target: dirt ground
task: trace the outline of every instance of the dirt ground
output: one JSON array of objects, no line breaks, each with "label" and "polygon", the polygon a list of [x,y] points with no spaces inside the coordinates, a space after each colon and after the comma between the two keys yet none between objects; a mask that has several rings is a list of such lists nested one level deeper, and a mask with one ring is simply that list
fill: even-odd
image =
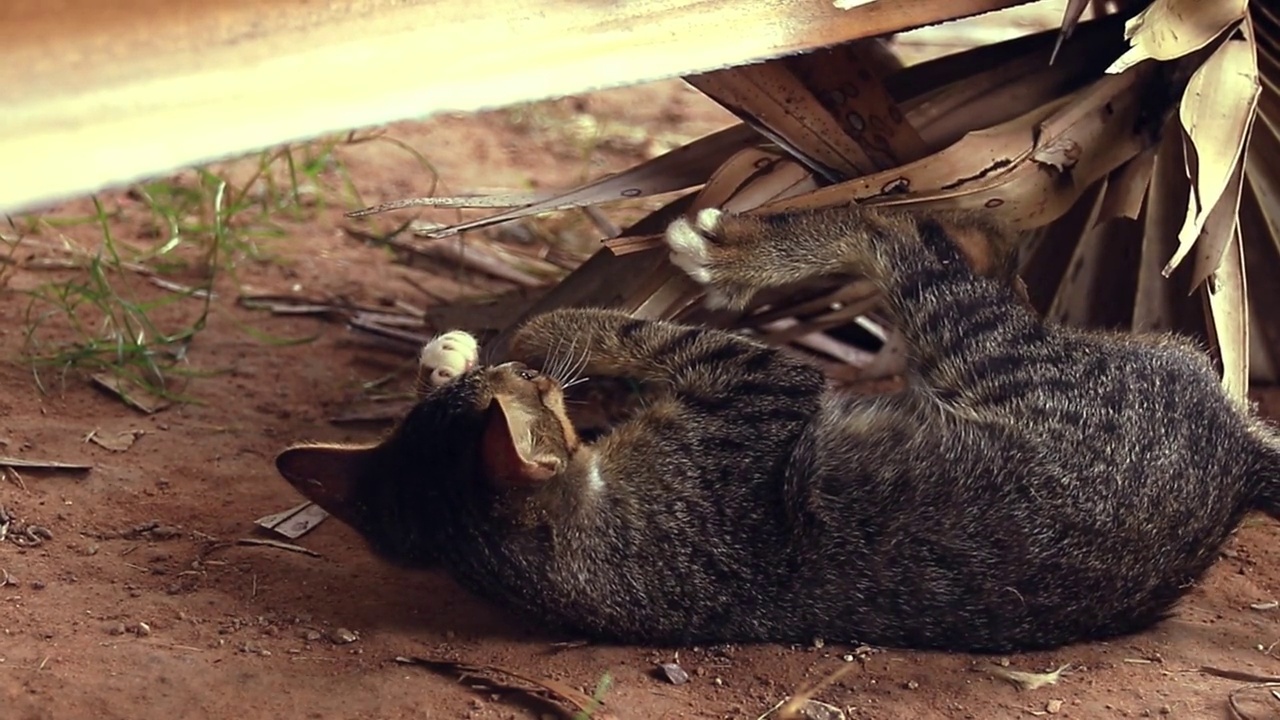
[{"label": "dirt ground", "polygon": [[[210,323],[190,347],[189,364],[206,372],[182,388],[193,400],[148,416],[91,387],[80,374],[43,373],[44,394],[22,358],[31,290],[72,274],[10,267],[0,290],[0,456],[89,464],[89,473],[25,470],[0,481],[0,505],[14,519],[10,527],[43,526],[53,537],[32,548],[0,541],[0,718],[544,718],[556,712],[393,661],[398,656],[421,656],[495,665],[591,692],[608,675],[607,707],[620,718],[756,718],[790,694],[853,662],[853,670],[816,695],[854,718],[1225,717],[1228,695],[1248,683],[1201,672],[1204,666],[1259,676],[1280,675],[1280,657],[1269,652],[1280,640],[1280,528],[1273,520],[1251,519],[1230,543],[1221,561],[1168,622],[1138,637],[1041,653],[997,658],[847,647],[737,646],[667,650],[566,644],[471,598],[441,574],[400,572],[374,560],[350,530],[331,520],[297,541],[318,557],[267,546],[218,544],[256,536],[253,519],[295,505],[300,497],[273,472],[272,457],[298,440],[367,440],[384,428],[328,422],[361,395],[362,384],[409,365],[405,355],[375,351],[341,324],[312,317],[277,316],[236,306],[237,289],[421,306],[433,302],[416,285],[446,299],[510,287],[443,267],[408,270],[381,250],[339,232],[341,206],[333,204],[284,223],[284,234],[264,242],[274,259],[238,263],[235,277],[221,277]],[[589,176],[623,168],[679,139],[702,135],[732,119],[673,81],[514,111],[393,125],[390,133],[425,154],[451,191],[566,187]],[[364,199],[374,201],[422,193],[428,178],[408,154],[384,142],[340,149],[344,166]],[[136,200],[120,193],[102,196],[117,213],[110,225],[121,243],[147,236],[146,214]],[[992,669],[1040,671],[1070,665],[1057,684],[1021,691]],[[1237,695],[1249,717],[1279,717],[1280,705],[1263,687]],[[674,661],[688,671],[691,680],[678,686],[654,675],[655,663]],[[166,293],[125,274],[116,281],[144,298],[164,297]],[[187,298],[155,312],[161,322],[191,316]],[[100,439],[137,435],[125,450],[85,441],[92,432]],[[62,232],[88,247],[96,229],[75,225]],[[83,201],[59,209],[49,217],[72,217],[90,210]],[[262,333],[278,338],[317,337],[311,342],[283,346],[263,340]],[[20,262],[46,252],[38,242],[15,251]],[[564,129],[587,127],[589,139]]]}]

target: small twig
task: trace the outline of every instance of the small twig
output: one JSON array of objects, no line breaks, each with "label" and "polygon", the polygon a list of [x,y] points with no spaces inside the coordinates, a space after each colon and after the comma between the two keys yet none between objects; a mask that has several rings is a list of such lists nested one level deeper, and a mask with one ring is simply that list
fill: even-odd
[{"label": "small twig", "polygon": [[439,293],[428,288],[418,280],[407,275],[403,275],[398,278],[434,302],[448,302],[452,300]]},{"label": "small twig", "polygon": [[396,243],[397,247],[416,254],[454,263],[466,269],[474,271],[527,288],[539,287],[547,283],[543,280],[517,269],[475,243],[461,245],[456,238],[445,238],[428,241],[422,244]]},{"label": "small twig", "polygon": [[1250,690],[1261,689],[1272,689],[1272,696],[1276,697],[1275,688],[1280,688],[1280,682],[1262,682],[1247,684],[1236,688],[1228,694],[1228,705],[1234,717],[1240,720],[1255,720],[1255,717],[1244,712],[1239,705],[1238,696],[1242,693]]},{"label": "small twig", "polygon": [[91,465],[53,461],[28,460],[9,457],[0,457],[0,466],[8,468],[19,468],[43,470],[63,470],[88,471],[92,469]]},{"label": "small twig", "polygon": [[583,211],[593,223],[604,235],[606,239],[610,239],[615,238],[621,234],[622,230],[614,223],[597,207],[593,205],[588,205],[583,207]]},{"label": "small twig", "polygon": [[1243,682],[1267,684],[1268,683],[1280,683],[1280,677],[1256,674],[1245,671],[1218,668],[1210,666],[1201,666],[1198,670],[1202,673],[1225,679],[1234,680]]},{"label": "small twig", "polygon": [[544,194],[532,194],[511,193],[507,194],[440,197],[421,197],[396,200],[345,213],[346,218],[360,218],[395,210],[414,207],[451,208],[512,208],[523,207],[544,201],[548,196]]},{"label": "small twig", "polygon": [[252,538],[242,538],[235,541],[235,545],[254,546],[265,546],[303,554],[317,558],[324,557],[317,552],[301,546],[272,539]]},{"label": "small twig", "polygon": [[354,329],[362,330],[380,336],[411,344],[416,348],[420,347],[427,342],[430,338],[422,335],[384,326],[361,316],[351,318],[348,322],[348,326]]},{"label": "small twig", "polygon": [[201,288],[196,288],[171,281],[152,274],[144,275],[149,282],[159,288],[179,294],[201,299],[216,299],[217,295],[209,290]]},{"label": "small twig", "polygon": [[[847,663],[808,688],[798,692],[790,698],[776,706],[776,719],[781,720],[796,720],[805,716],[802,713],[804,706],[823,688],[833,683],[841,678],[856,666],[852,663]],[[767,712],[760,720],[769,715]]]},{"label": "small twig", "polygon": [[14,468],[7,466],[2,466],[3,468],[5,477],[11,482],[19,487],[23,492],[27,492],[27,488],[24,480],[21,474]]},{"label": "small twig", "polygon": [[138,640],[139,643],[161,647],[194,652],[204,652],[204,649],[186,645],[176,644],[150,640]]},{"label": "small twig", "polygon": [[[523,673],[492,665],[474,665],[458,662],[415,657],[395,657],[397,663],[418,665],[436,672],[473,680],[482,680],[492,688],[516,691],[571,705],[577,711],[597,720],[617,720],[615,716],[603,707],[604,703],[558,681],[533,677]],[[494,675],[508,677],[535,686],[535,690],[495,679]]]}]

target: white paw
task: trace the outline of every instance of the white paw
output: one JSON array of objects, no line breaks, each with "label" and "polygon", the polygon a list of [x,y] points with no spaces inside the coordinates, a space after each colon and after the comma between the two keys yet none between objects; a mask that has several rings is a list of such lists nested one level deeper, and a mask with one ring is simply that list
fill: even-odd
[{"label": "white paw", "polygon": [[422,348],[419,358],[419,366],[427,372],[430,384],[434,387],[444,385],[475,367],[478,360],[478,344],[474,337],[465,332],[455,330],[443,334],[430,341]]},{"label": "white paw", "polygon": [[711,274],[707,267],[709,260],[707,238],[715,234],[723,214],[721,210],[713,208],[700,210],[692,223],[686,218],[677,219],[667,229],[665,238],[670,251],[669,260],[697,282],[704,284],[711,282]]}]

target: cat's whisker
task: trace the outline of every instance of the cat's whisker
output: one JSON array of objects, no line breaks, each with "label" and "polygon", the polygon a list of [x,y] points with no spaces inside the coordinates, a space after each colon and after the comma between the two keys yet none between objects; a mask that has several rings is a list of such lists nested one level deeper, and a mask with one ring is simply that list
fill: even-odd
[{"label": "cat's whisker", "polygon": [[487,367],[493,365],[495,349],[493,343],[486,343],[481,349],[480,353],[478,354],[477,367]]},{"label": "cat's whisker", "polygon": [[548,372],[549,375],[563,385],[571,378],[570,370],[574,361],[578,341],[576,337],[573,337],[568,350],[563,355],[559,355],[552,371]]},{"label": "cat's whisker", "polygon": [[543,372],[559,382],[565,357],[561,352],[564,344],[564,338],[562,337],[557,339],[555,344],[548,355]]},{"label": "cat's whisker", "polygon": [[585,382],[591,378],[583,376],[574,379],[566,383],[562,383],[562,389],[567,389]]},{"label": "cat's whisker", "polygon": [[588,366],[590,358],[590,346],[588,344],[584,346],[583,352],[580,358],[574,362],[571,372],[568,373],[565,383],[568,386],[577,382],[582,378],[582,374]]}]

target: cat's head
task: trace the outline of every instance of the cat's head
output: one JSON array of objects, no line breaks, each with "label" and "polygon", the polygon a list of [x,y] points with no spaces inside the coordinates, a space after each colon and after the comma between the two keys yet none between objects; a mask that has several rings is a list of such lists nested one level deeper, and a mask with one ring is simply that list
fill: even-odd
[{"label": "cat's head", "polygon": [[286,450],[276,458],[277,469],[301,494],[356,530],[384,557],[407,566],[435,565],[444,536],[470,521],[484,522],[497,501],[535,494],[566,469],[582,444],[565,411],[563,388],[557,380],[517,362],[472,370],[448,384],[425,393],[386,440],[371,446],[301,445]]}]

